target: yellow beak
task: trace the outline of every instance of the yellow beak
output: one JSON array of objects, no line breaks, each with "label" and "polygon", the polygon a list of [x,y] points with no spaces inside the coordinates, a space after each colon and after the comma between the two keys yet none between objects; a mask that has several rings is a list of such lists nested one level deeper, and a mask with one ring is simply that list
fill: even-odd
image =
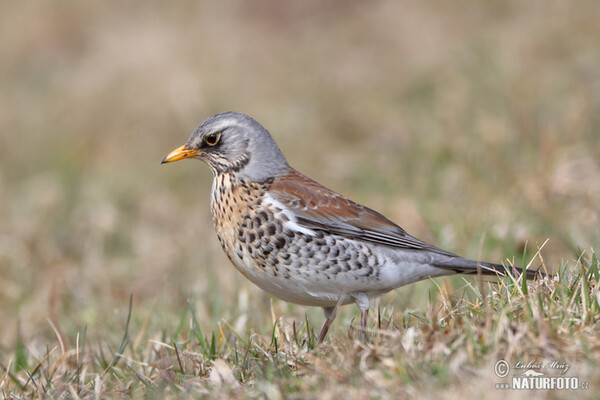
[{"label": "yellow beak", "polygon": [[161,164],[168,163],[196,156],[199,151],[198,149],[188,149],[184,145],[174,150],[170,153],[162,160]]}]

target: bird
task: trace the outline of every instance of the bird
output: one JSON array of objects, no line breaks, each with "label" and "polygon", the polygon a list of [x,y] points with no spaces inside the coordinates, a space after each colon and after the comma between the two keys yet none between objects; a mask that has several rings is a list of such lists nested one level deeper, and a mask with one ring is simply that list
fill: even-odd
[{"label": "bird", "polygon": [[[261,289],[284,301],[309,306],[322,307],[326,319],[316,342],[323,343],[339,305],[355,303],[361,312],[361,331],[365,333],[371,300],[396,288],[425,279],[454,274],[487,275],[520,275],[523,269],[464,258],[418,239],[378,212],[329,189],[291,167],[268,130],[251,117],[241,113],[228,111],[212,115],[199,124],[185,144],[172,151],[162,160],[162,164],[190,158],[200,159],[207,164],[213,175],[210,204],[215,231],[223,251],[238,271]],[[527,268],[525,277],[533,278],[537,272]]]}]

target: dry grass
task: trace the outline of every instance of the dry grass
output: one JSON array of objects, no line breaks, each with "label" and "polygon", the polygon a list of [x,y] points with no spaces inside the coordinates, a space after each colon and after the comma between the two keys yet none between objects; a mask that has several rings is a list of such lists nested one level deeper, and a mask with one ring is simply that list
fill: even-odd
[{"label": "dry grass", "polygon": [[[57,330],[57,339],[41,353],[36,353],[18,339],[10,365],[2,365],[4,394],[8,397],[66,397],[101,398],[119,395],[170,398],[196,396],[242,398],[250,397],[263,398],[357,398],[438,397],[440,392],[456,392],[449,398],[469,396],[492,398],[503,398],[505,391],[490,392],[494,384],[505,381],[493,375],[495,361],[506,358],[513,366],[517,362],[559,360],[570,365],[566,375],[591,384],[590,389],[577,392],[578,396],[593,398],[600,375],[593,367],[599,355],[597,317],[600,312],[600,264],[595,255],[583,258],[578,266],[581,274],[575,278],[563,270],[555,280],[543,279],[527,285],[511,280],[483,284],[481,291],[470,282],[452,293],[441,287],[423,311],[412,310],[396,311],[387,307],[380,308],[377,318],[370,322],[368,340],[357,339],[357,333],[351,325],[347,335],[338,334],[321,347],[315,348],[316,337],[312,327],[306,322],[277,318],[272,310],[273,325],[270,336],[238,331],[225,320],[211,333],[203,332],[192,304],[181,314],[180,322],[167,332],[154,332],[147,322],[156,315],[151,311],[143,323],[136,323],[131,305],[121,330],[122,339],[110,334],[103,340],[89,340],[86,329],[77,333],[74,347],[62,342]],[[563,393],[549,393],[562,399]],[[533,396],[548,396],[547,391]]]},{"label": "dry grass", "polygon": [[[598,261],[593,250],[600,244],[600,49],[599,5],[592,1],[568,4],[533,1],[434,3],[382,1],[367,7],[356,1],[307,1],[292,5],[236,2],[124,3],[87,2],[80,4],[60,0],[50,3],[10,2],[0,5],[0,397],[109,397],[123,395],[175,398],[190,395],[272,398],[341,397],[506,397],[506,392],[493,389],[495,360],[561,359],[572,365],[574,374],[596,386],[582,394],[591,397],[598,388]],[[294,167],[327,185],[382,212],[417,236],[465,256],[493,261],[508,259],[561,272],[559,281],[533,283],[526,294],[510,282],[480,285],[461,278],[440,279],[399,289],[381,299],[381,317],[372,316],[369,327],[378,333],[365,342],[354,339],[352,325],[358,314],[352,307],[343,308],[325,346],[315,352],[312,330],[322,322],[322,312],[276,301],[251,285],[229,265],[214,236],[208,210],[210,174],[201,163],[190,162],[160,167],[161,158],[183,142],[199,120],[223,109],[241,111],[253,116],[269,128]],[[554,391],[535,395],[561,397],[569,394]],[[535,254],[548,237],[541,259]]]}]

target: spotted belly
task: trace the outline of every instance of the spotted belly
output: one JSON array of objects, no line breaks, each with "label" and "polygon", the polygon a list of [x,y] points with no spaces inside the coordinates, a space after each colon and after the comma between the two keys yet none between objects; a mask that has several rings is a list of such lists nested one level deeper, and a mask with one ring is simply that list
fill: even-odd
[{"label": "spotted belly", "polygon": [[[353,299],[347,294],[363,290],[371,286],[379,288],[376,294],[390,290],[391,286],[382,291],[379,274],[381,269],[377,267],[385,261],[375,254],[369,245],[346,238],[300,227],[285,209],[269,201],[268,196],[258,197],[251,200],[246,191],[234,189],[224,192],[229,194],[228,198],[220,198],[218,204],[213,200],[213,218],[217,235],[223,249],[233,264],[243,275],[262,289],[283,300],[300,304],[325,307],[334,306],[342,297],[342,303],[349,303]],[[251,188],[250,192],[261,192],[256,188]]]}]

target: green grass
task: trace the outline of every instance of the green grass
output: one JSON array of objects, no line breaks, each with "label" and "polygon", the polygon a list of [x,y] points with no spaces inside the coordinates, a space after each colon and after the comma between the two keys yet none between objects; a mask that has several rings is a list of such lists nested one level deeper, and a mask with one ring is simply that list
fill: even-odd
[{"label": "green grass", "polygon": [[[278,2],[146,2],[143,9],[131,3],[57,1],[51,2],[3,2],[0,12],[0,398],[208,397],[297,398],[593,398],[598,391],[598,248],[600,244],[600,101],[597,94],[600,77],[600,2],[586,1],[566,5],[542,0],[462,3],[381,1],[366,7],[356,2]],[[401,287],[373,303],[367,341],[357,339],[358,310],[350,306],[341,308],[323,347],[314,348],[323,317],[321,310],[282,303],[257,289],[232,267],[218,245],[209,214],[210,171],[198,161],[161,166],[162,157],[185,141],[199,120],[225,109],[251,114],[269,129],[292,165],[323,184],[383,213],[415,236],[466,257],[547,268],[558,280],[530,283],[451,277]],[[572,367],[567,373],[591,384],[589,391],[516,392],[495,389],[494,364],[502,358],[513,364],[532,360],[563,361]]]}]

